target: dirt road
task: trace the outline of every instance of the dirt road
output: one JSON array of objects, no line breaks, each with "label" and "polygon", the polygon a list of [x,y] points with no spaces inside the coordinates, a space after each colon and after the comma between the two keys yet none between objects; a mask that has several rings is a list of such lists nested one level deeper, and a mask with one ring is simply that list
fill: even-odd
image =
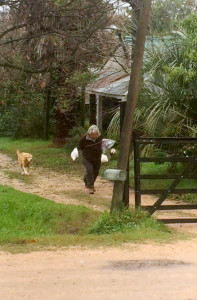
[{"label": "dirt road", "polygon": [[[197,225],[188,224],[188,225],[177,226],[178,230],[195,233],[193,239],[166,244],[149,243],[139,244],[126,244],[119,248],[80,249],[72,248],[68,250],[35,252],[23,254],[0,253],[0,300],[98,300],[149,300],[197,300]],[[18,165],[6,156],[0,153],[0,182],[26,192],[34,193],[58,202],[77,204],[83,204],[99,210],[108,209],[110,205],[112,189],[112,185],[104,180],[99,179],[96,186],[97,191],[95,195],[89,195],[79,179],[57,174],[53,172],[48,172],[42,169],[32,169],[32,184],[27,184],[22,181],[12,178],[8,175],[10,171],[19,171]],[[153,200],[149,197],[144,200],[149,203]],[[133,195],[132,190],[130,196],[131,204],[133,201]],[[83,195],[78,198],[78,194]]]},{"label": "dirt road", "polygon": [[5,300],[111,300],[128,300],[132,299],[139,300],[197,300],[197,290],[196,286],[197,274],[197,240],[182,242],[174,244],[161,245],[155,244],[133,245],[125,245],[124,247],[111,249],[82,250],[78,249],[71,249],[66,251],[48,252],[38,252],[14,255],[2,253],[0,256],[0,299]]}]

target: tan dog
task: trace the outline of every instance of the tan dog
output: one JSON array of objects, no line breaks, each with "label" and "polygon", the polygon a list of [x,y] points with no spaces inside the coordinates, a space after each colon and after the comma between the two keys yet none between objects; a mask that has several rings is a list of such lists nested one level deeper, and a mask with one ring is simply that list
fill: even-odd
[{"label": "tan dog", "polygon": [[18,149],[16,153],[18,158],[18,163],[19,163],[21,167],[21,172],[22,170],[21,174],[29,175],[29,167],[33,157],[32,154],[23,152],[20,152]]}]

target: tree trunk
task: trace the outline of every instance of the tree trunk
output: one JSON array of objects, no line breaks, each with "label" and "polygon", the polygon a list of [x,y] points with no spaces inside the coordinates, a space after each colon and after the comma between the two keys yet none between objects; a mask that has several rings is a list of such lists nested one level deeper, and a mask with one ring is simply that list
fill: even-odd
[{"label": "tree trunk", "polygon": [[49,74],[47,80],[46,91],[45,108],[45,116],[44,133],[44,139],[48,140],[49,136],[49,129],[50,113],[51,97],[51,74]]},{"label": "tree trunk", "polygon": [[[135,52],[132,70],[129,85],[128,94],[125,113],[122,131],[121,133],[120,148],[117,167],[119,169],[126,171],[129,154],[129,150],[131,141],[133,127],[134,113],[137,101],[139,89],[141,69],[142,69],[144,48],[148,24],[150,11],[151,7],[151,0],[143,0],[141,8],[139,22],[136,37],[136,41]],[[115,210],[121,210],[122,206],[122,202],[124,186],[124,182],[116,181],[114,184],[114,186],[111,207],[111,212]]]},{"label": "tree trunk", "polygon": [[82,87],[81,98],[81,122],[80,122],[82,127],[84,127],[85,123],[85,86]]}]

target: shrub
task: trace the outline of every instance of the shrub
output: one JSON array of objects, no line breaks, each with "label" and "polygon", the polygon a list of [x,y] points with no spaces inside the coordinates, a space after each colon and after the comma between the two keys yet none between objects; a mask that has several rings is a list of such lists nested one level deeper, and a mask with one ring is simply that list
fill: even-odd
[{"label": "shrub", "polygon": [[119,212],[114,212],[111,214],[107,213],[109,212],[104,212],[102,216],[99,219],[89,231],[89,233],[94,234],[108,234],[116,232],[123,232],[131,230],[138,226],[146,227],[151,227],[156,229],[165,230],[165,226],[149,216],[145,211],[140,210],[130,211],[132,210],[123,209],[122,212],[118,213]]},{"label": "shrub", "polygon": [[68,145],[72,148],[76,147],[77,146],[80,139],[84,132],[85,133],[87,130],[88,129],[81,126],[77,126],[79,127],[73,127],[69,132],[69,134],[67,140],[67,145]]},{"label": "shrub", "polygon": [[[3,103],[0,108],[1,108],[0,117],[0,136],[6,136],[18,138],[42,138],[44,133],[44,118],[45,120],[44,112],[45,94],[38,91],[33,91],[25,89],[24,90],[19,86],[12,86],[0,91],[0,98],[3,99]],[[50,131],[52,134],[53,128],[51,127],[55,124],[50,124]]]}]

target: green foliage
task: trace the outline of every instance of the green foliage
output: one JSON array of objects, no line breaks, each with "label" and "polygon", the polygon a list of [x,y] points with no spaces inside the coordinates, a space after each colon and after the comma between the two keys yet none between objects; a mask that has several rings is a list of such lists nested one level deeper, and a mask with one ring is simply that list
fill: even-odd
[{"label": "green foliage", "polygon": [[[156,150],[154,157],[155,155],[155,158],[165,158],[166,156],[166,152],[165,152],[161,150],[159,148],[157,152]],[[157,162],[154,164],[163,164],[163,162]]]},{"label": "green foliage", "polygon": [[113,115],[109,125],[107,129],[107,134],[110,138],[116,140],[117,142],[120,138],[120,108],[118,107],[115,109],[114,110]]},{"label": "green foliage", "polygon": [[175,27],[177,23],[188,15],[194,12],[195,6],[195,0],[172,0],[174,1],[168,0],[154,0],[153,3],[152,7],[152,11],[153,15],[151,23],[151,28],[153,32],[157,32],[164,33],[172,31]]},{"label": "green foliage", "polygon": [[86,124],[86,128],[85,128],[81,126],[77,126],[72,128],[69,132],[69,134],[67,140],[67,146],[71,147],[70,148],[74,147],[73,148],[78,146],[79,141],[83,134],[88,130],[88,126]]},{"label": "green foliage", "polygon": [[142,227],[150,227],[154,228],[158,230],[166,230],[165,226],[154,219],[148,216],[148,214],[144,211],[139,210],[133,211],[132,211],[124,209],[120,212],[114,212],[111,214],[107,213],[109,212],[104,212],[103,214],[95,224],[90,230],[89,232],[92,234],[108,234],[116,232],[123,232],[130,231],[136,228],[137,226]]},{"label": "green foliage", "polygon": [[95,80],[98,76],[97,74],[94,74],[89,71],[83,72],[77,71],[76,70],[68,80],[67,82],[70,83],[77,85],[77,87],[82,86],[84,86],[91,82]]},{"label": "green foliage", "polygon": [[188,18],[184,18],[181,22],[182,23],[180,23],[182,27],[186,30],[187,33],[194,34],[195,38],[196,37],[197,25],[196,18],[196,14],[192,14],[188,16],[186,17]]},{"label": "green foliage", "polygon": [[22,137],[39,138],[43,137],[44,127],[44,95],[38,92],[29,90],[24,90],[19,86],[7,86],[7,88],[1,90],[0,94],[0,98],[2,99],[0,123],[0,136]]},{"label": "green foliage", "polygon": [[145,87],[143,91],[143,96],[148,99],[147,104],[143,107],[138,106],[141,124],[140,129],[152,136],[196,136],[197,128],[197,104],[196,100],[197,94],[197,46],[195,33],[197,25],[197,15],[188,15],[180,24],[179,31],[174,32],[171,38],[162,40],[159,46],[153,48],[146,57],[144,70],[146,77]]}]

